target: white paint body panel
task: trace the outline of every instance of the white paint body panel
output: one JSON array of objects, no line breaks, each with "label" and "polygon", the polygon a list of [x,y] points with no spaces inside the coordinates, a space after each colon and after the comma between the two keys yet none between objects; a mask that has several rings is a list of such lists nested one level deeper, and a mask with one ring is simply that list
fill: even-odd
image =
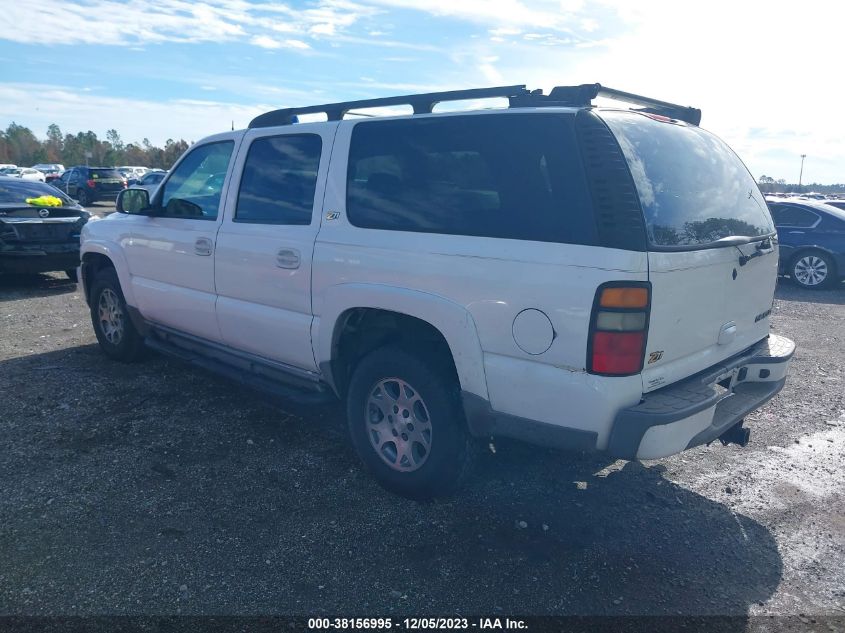
[{"label": "white paint body panel", "polygon": [[220,341],[220,334],[215,314],[214,257],[196,255],[195,246],[197,239],[209,240],[213,246],[219,224],[215,221],[189,219],[159,218],[135,216],[131,236],[125,244],[124,249],[131,274],[131,283],[137,307],[147,319],[214,341]]},{"label": "white paint body panel", "polygon": [[[548,423],[599,432],[604,442],[616,410],[637,403],[642,391],[641,377],[605,378],[586,374],[587,335],[591,309],[597,285],[610,280],[647,281],[647,253],[584,246],[502,239],[362,229],[347,220],[345,200],[347,156],[353,122],[347,120],[338,129],[326,193],[324,221],[314,250],[313,295],[315,353],[318,363],[331,359],[332,334],[342,312],[353,307],[380,307],[422,318],[441,330],[454,355],[462,390],[487,398],[495,410]],[[556,336],[546,352],[532,355],[519,347],[513,337],[513,320],[526,309],[537,309],[548,316]],[[328,212],[339,214],[335,220],[325,220]],[[473,328],[477,333],[477,343],[470,338]]]},{"label": "white paint body panel", "polygon": [[[755,318],[771,308],[777,279],[778,247],[772,252],[748,261],[744,267],[739,264],[740,251],[748,255],[754,252],[755,244],[686,252],[649,252],[649,277],[652,284],[652,304],[646,358],[653,352],[664,351],[659,362],[644,365],[643,380],[645,391],[650,391],[670,384],[713,365],[749,347],[769,335],[769,320],[767,316],[755,322]],[[735,333],[722,337],[725,343],[719,343],[721,329],[735,324]]]},{"label": "white paint body panel", "polygon": [[[225,217],[217,238],[214,278],[217,292],[217,318],[223,344],[306,370],[315,370],[316,366],[310,338],[312,316],[311,299],[311,265],[315,238],[319,228],[325,182],[336,124],[303,124],[295,126],[250,130],[245,134],[241,150],[235,163],[233,182],[239,183],[250,144],[255,139],[281,135],[318,134],[322,141],[322,154],[318,174],[314,208],[310,225],[253,224],[234,221],[237,198],[237,187],[232,187],[226,199]],[[298,264],[291,268],[279,267],[277,260],[280,251],[298,254]]]}]

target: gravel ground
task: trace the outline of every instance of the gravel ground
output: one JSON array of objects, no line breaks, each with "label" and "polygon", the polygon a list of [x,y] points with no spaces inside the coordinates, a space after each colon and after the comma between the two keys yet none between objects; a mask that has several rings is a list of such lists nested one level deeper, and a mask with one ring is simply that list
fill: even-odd
[{"label": "gravel ground", "polygon": [[670,459],[640,464],[553,452],[502,441],[484,456],[467,488],[451,499],[421,505],[385,493],[361,470],[348,444],[339,407],[304,408],[272,401],[215,376],[156,355],[135,366],[108,361],[97,349],[84,302],[74,286],[58,274],[0,280],[0,614],[343,614],[347,615],[546,614],[772,614],[845,615],[845,288],[813,294],[783,282],[778,289],[772,328],[798,341],[789,383],[780,395],[749,419],[753,442],[746,448],[701,447]]}]

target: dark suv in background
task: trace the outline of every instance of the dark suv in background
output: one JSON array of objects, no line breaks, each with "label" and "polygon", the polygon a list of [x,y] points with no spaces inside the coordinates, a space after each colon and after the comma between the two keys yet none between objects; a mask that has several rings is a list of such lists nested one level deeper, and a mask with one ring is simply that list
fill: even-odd
[{"label": "dark suv in background", "polygon": [[101,200],[115,200],[119,192],[127,187],[127,179],[115,168],[75,166],[67,169],[59,179],[55,180],[51,184],[74,199],[78,200],[81,205],[85,206]]},{"label": "dark suv in background", "polygon": [[789,276],[799,286],[811,289],[820,289],[830,287],[845,276],[845,211],[820,201],[796,198],[768,198],[767,202],[776,226],[780,247],[780,273]]}]

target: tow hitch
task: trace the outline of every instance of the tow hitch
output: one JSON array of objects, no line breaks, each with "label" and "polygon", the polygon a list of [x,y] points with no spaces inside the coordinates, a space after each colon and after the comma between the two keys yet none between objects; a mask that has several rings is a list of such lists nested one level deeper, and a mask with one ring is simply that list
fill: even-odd
[{"label": "tow hitch", "polygon": [[744,447],[749,443],[750,437],[750,429],[743,427],[744,420],[740,420],[739,422],[730,428],[721,435],[718,438],[723,445],[734,444]]}]

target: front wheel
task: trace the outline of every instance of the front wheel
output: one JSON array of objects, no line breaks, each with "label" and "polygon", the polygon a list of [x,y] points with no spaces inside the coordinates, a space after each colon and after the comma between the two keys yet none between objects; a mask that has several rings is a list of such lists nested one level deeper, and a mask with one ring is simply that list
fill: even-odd
[{"label": "front wheel", "polygon": [[66,275],[71,282],[78,283],[78,278],[77,269],[68,269],[64,271]]},{"label": "front wheel", "polygon": [[790,276],[797,285],[809,289],[821,289],[830,285],[835,277],[834,263],[827,254],[816,251],[812,251],[801,254],[793,260],[790,270]]},{"label": "front wheel", "polygon": [[143,338],[134,326],[129,317],[125,301],[116,272],[111,268],[106,268],[97,273],[92,286],[90,305],[92,323],[100,346],[105,354],[115,360],[130,362],[139,358],[143,350]]},{"label": "front wheel", "polygon": [[456,381],[450,371],[441,368],[439,363],[425,360],[423,356],[398,347],[383,347],[366,356],[355,369],[349,387],[347,401],[347,415],[352,442],[361,460],[384,488],[406,497],[421,500],[449,494],[460,482],[470,467],[471,441],[467,432]]}]

